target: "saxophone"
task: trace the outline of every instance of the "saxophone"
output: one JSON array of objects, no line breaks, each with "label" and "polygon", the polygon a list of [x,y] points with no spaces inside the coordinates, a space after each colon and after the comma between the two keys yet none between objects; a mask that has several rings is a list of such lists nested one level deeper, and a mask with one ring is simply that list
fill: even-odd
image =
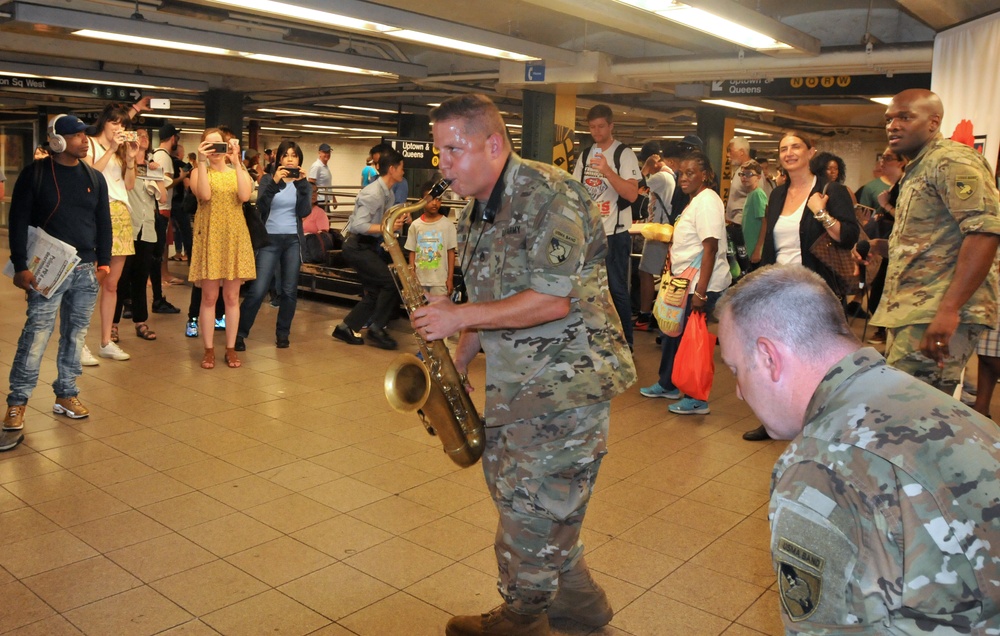
[{"label": "saxophone", "polygon": [[[484,423],[465,389],[465,379],[457,370],[445,343],[441,340],[426,342],[414,331],[423,360],[412,354],[406,353],[397,357],[386,372],[384,390],[390,406],[398,412],[417,412],[429,434],[440,437],[445,452],[452,461],[464,468],[475,464],[482,455],[484,447]],[[397,205],[389,209],[382,218],[382,234],[386,251],[390,254],[392,262],[389,266],[408,314],[427,303],[419,282],[411,271],[393,230],[396,221],[405,215],[420,211],[434,198],[441,196],[448,187],[448,181],[442,180],[436,184],[422,200],[412,205]]]}]

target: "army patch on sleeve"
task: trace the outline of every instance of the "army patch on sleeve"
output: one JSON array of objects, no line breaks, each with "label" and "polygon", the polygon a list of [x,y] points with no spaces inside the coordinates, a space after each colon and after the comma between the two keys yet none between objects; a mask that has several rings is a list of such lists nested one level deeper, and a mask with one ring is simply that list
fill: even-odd
[{"label": "army patch on sleeve", "polygon": [[790,620],[797,623],[808,618],[818,609],[822,588],[823,558],[783,538],[779,538],[777,553],[779,587],[781,602]]},{"label": "army patch on sleeve", "polygon": [[980,179],[978,175],[972,174],[967,175],[958,175],[955,179],[955,188],[957,197],[961,200],[967,200],[975,193],[979,186]]},{"label": "army patch on sleeve", "polygon": [[573,235],[555,228],[550,239],[548,249],[548,259],[550,263],[556,266],[563,264],[570,256],[578,244],[578,239]]}]

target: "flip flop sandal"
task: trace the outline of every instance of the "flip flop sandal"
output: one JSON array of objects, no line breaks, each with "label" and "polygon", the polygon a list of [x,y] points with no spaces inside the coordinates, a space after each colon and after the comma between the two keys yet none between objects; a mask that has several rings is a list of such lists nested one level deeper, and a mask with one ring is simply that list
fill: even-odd
[{"label": "flip flop sandal", "polygon": [[151,341],[156,340],[156,333],[149,328],[147,324],[143,323],[135,324],[136,335],[140,338],[144,340]]},{"label": "flip flop sandal", "polygon": [[111,332],[110,341],[115,343],[119,343],[119,331],[117,325],[112,325]]}]

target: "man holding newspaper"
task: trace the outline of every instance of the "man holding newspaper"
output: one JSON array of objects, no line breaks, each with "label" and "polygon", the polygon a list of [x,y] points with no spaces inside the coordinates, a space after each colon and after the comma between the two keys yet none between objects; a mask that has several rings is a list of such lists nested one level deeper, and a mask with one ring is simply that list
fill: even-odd
[{"label": "man holding newspaper", "polygon": [[112,237],[108,194],[105,179],[81,160],[88,152],[86,125],[72,114],[55,116],[48,126],[50,158],[37,161],[23,169],[15,184],[10,205],[9,234],[11,262],[5,272],[13,274],[13,283],[27,292],[27,317],[10,370],[10,388],[0,440],[0,451],[12,450],[24,439],[23,430],[27,402],[38,381],[41,359],[55,326],[57,310],[61,315],[56,379],[52,385],[56,398],[52,411],[75,419],[87,417],[90,411],[79,401],[76,379],[81,373],[80,355],[96,301],[100,283],[109,271]]}]

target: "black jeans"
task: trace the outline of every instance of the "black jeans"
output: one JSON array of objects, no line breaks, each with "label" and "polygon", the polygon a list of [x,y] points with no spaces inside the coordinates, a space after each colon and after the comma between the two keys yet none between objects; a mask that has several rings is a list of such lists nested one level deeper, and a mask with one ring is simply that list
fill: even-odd
[{"label": "black jeans", "polygon": [[362,299],[344,319],[344,323],[355,332],[359,332],[370,321],[371,326],[382,329],[386,326],[400,298],[390,271],[387,264],[378,253],[377,246],[359,242],[358,235],[353,235],[345,241],[342,253],[346,262],[357,271],[363,290]]},{"label": "black jeans", "polygon": [[137,324],[146,322],[148,318],[148,312],[146,290],[146,282],[150,275],[149,269],[155,244],[143,241],[139,240],[134,241],[135,254],[127,256],[118,285],[117,301],[115,309],[113,322],[117,324],[121,318],[124,303],[126,296],[130,299],[132,314],[132,321]]},{"label": "black jeans", "polygon": [[161,263],[164,256],[167,233],[169,222],[169,218],[161,214],[157,213],[155,219],[156,242],[149,253],[148,271],[152,289],[152,296],[154,304],[160,301],[164,298],[162,291]]}]

